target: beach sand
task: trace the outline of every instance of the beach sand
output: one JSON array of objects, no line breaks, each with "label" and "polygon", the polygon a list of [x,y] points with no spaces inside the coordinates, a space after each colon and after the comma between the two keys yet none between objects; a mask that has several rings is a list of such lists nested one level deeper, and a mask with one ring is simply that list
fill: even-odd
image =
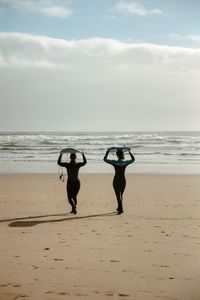
[{"label": "beach sand", "polygon": [[124,196],[124,214],[116,215],[116,202],[112,184],[112,174],[80,174],[81,188],[78,199],[78,215],[69,214],[70,207],[66,200],[65,183],[61,182],[56,174],[24,174],[20,175],[0,175],[0,234],[1,238],[0,249],[0,300],[28,299],[41,300],[84,299],[93,300],[97,299],[166,300],[200,300],[200,176],[186,175],[156,175],[128,174],[126,190]]}]

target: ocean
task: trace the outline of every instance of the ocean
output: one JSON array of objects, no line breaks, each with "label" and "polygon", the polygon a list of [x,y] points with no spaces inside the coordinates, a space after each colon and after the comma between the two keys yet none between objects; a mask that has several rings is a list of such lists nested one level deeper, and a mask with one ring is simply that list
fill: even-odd
[{"label": "ocean", "polygon": [[[106,164],[103,159],[106,149],[111,146],[121,145],[131,147],[132,151],[136,159],[135,163],[127,167],[127,172],[134,173],[166,173],[189,174],[200,174],[200,132],[66,132],[40,132],[34,133],[20,132],[14,133],[4,132],[0,134],[0,173],[57,173],[59,169],[57,164],[57,160],[60,150],[64,148],[71,147],[83,150],[89,163],[80,171],[92,173],[113,172],[112,166]],[[79,161],[82,158],[78,156]],[[113,160],[115,156],[111,156]]]}]

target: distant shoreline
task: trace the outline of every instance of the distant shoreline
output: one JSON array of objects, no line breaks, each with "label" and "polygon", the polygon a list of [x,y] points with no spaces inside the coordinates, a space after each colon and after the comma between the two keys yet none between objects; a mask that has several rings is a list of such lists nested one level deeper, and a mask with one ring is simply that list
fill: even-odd
[{"label": "distant shoreline", "polygon": [[[146,163],[148,164],[142,163],[137,163],[137,162],[132,165],[128,166],[126,170],[126,174],[164,174],[162,175],[168,174],[172,174],[182,175],[180,174],[189,175],[200,175],[200,165],[190,164],[191,163],[186,164],[182,163],[183,164],[166,164]],[[2,165],[0,171],[0,175],[5,174],[59,174],[62,169],[54,162],[12,162],[12,164],[8,166],[9,165]],[[113,174],[114,172],[113,167],[105,164],[104,162],[100,162],[94,163],[89,161],[86,166],[80,169],[80,174]],[[62,170],[65,172],[65,169]]]}]

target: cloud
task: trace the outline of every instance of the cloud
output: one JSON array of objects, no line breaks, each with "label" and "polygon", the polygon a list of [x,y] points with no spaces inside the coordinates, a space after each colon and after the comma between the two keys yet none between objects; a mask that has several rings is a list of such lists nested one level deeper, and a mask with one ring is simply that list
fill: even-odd
[{"label": "cloud", "polygon": [[169,35],[170,38],[175,39],[181,41],[179,40],[185,41],[183,40],[187,41],[185,40],[191,41],[196,43],[200,43],[200,36],[196,35],[181,35],[173,33]]},{"label": "cloud", "polygon": [[69,8],[66,2],[67,1],[40,0],[36,1],[30,0],[0,0],[0,9],[2,10],[13,9],[24,12],[31,13],[42,14],[46,16],[52,17],[63,18],[67,17],[73,14],[73,9]]},{"label": "cloud", "polygon": [[157,15],[161,15],[162,13],[162,11],[161,10],[157,8],[149,10],[148,10],[141,5],[135,2],[129,2],[121,1],[117,3],[114,8],[116,11],[124,13],[128,13],[133,14],[139,16],[144,16]]},{"label": "cloud", "polygon": [[127,43],[112,39],[98,38],[93,38],[82,40],[71,40],[53,39],[48,37],[17,33],[0,33],[0,67],[7,66],[38,66],[62,68],[76,68],[85,65],[95,67],[103,63],[107,66],[115,68],[126,65],[130,69],[135,66],[160,68],[177,72],[186,72],[200,69],[200,49],[173,47],[152,44],[136,43]]},{"label": "cloud", "polygon": [[53,17],[57,17],[64,18],[71,15],[73,11],[70,9],[65,7],[59,6],[50,6],[52,7],[47,7],[40,10],[40,14],[41,13],[48,16]]},{"label": "cloud", "polygon": [[161,46],[150,44],[125,43],[118,40],[99,38],[94,38],[83,40],[65,40],[19,33],[0,33],[0,83],[1,97],[0,126],[1,130],[22,130],[26,128],[30,130],[147,130],[200,130],[199,120],[200,106],[199,98],[200,90],[199,82],[200,70],[200,49]]}]

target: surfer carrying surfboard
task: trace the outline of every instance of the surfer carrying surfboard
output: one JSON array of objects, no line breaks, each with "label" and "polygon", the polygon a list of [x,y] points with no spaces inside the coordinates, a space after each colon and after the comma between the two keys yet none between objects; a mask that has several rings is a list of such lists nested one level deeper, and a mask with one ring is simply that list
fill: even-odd
[{"label": "surfer carrying surfboard", "polygon": [[[66,168],[68,177],[67,182],[66,188],[67,192],[68,200],[72,208],[71,214],[72,213],[76,214],[77,212],[76,208],[77,204],[77,195],[80,189],[80,181],[78,177],[80,167],[84,166],[87,162],[86,158],[83,152],[81,152],[83,158],[83,162],[77,162],[76,159],[76,153],[71,151],[70,158],[70,162],[62,162],[62,156],[63,154],[69,152],[65,149],[61,151],[57,162],[59,166],[64,167]],[[80,152],[81,151],[77,151],[75,152]]]},{"label": "surfer carrying surfboard", "polygon": [[[112,148],[108,148],[104,157],[104,161],[109,164],[113,166],[115,170],[115,174],[113,180],[113,186],[116,196],[118,204],[117,210],[118,214],[122,214],[123,212],[123,195],[126,185],[125,170],[127,166],[135,161],[134,155],[130,152],[130,148],[116,147],[110,147]],[[116,153],[118,160],[111,160],[107,158],[110,152],[111,151],[117,152]],[[128,151],[129,154],[131,158],[130,160],[124,160],[124,151]]]}]

